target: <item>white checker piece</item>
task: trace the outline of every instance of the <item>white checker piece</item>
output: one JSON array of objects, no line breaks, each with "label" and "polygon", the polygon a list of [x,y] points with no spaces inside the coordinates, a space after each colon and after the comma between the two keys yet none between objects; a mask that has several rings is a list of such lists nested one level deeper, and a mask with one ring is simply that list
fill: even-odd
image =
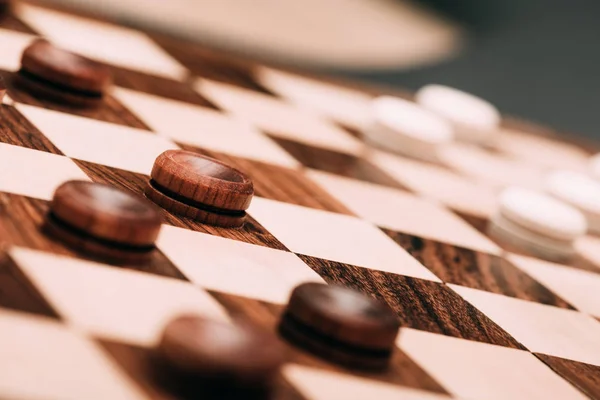
[{"label": "white checker piece", "polygon": [[9,30],[1,29],[0,27],[0,48],[2,52],[2,56],[0,58],[0,69],[8,71],[16,71],[20,69],[21,62],[21,56],[23,52],[36,37],[32,35]]},{"label": "white checker piece", "polygon": [[497,190],[483,182],[474,182],[464,177],[442,168],[432,165],[378,151],[372,151],[368,158],[377,166],[385,171],[407,187],[424,196],[435,199],[452,208],[470,214],[486,218],[491,216],[497,207]]},{"label": "white checker piece", "polygon": [[490,240],[451,212],[436,204],[403,191],[338,176],[314,170],[310,170],[307,175],[357,215],[381,227],[390,229],[488,253],[493,254],[500,254],[501,249]]},{"label": "white checker piece", "polygon": [[7,144],[0,143],[0,187],[0,191],[46,200],[50,200],[53,196],[55,189],[64,182],[70,180],[90,180],[88,176],[71,160],[67,157]]},{"label": "white checker piece", "polygon": [[344,130],[310,112],[304,110],[296,106],[262,94],[230,85],[204,79],[199,79],[195,85],[196,90],[201,94],[234,116],[250,123],[258,128],[283,138],[340,152],[352,154],[358,154],[363,148],[363,144]]},{"label": "white checker piece", "polygon": [[188,72],[184,67],[144,34],[138,31],[106,23],[96,21],[20,3],[16,10],[18,17],[59,47],[105,63],[157,76],[178,80],[182,80],[187,76]]},{"label": "white checker piece", "polygon": [[164,225],[156,244],[178,268],[184,274],[194,283],[204,288],[281,304],[286,303],[293,288],[301,283],[308,282],[323,282],[319,275],[292,253],[246,243],[170,226]]},{"label": "white checker piece", "polygon": [[283,367],[283,376],[296,387],[305,398],[312,400],[329,400],[333,399],[356,400],[372,399],[383,400],[450,400],[450,397],[410,388],[384,383],[350,375],[316,369],[294,364],[288,364]]},{"label": "white checker piece", "polygon": [[138,173],[149,175],[157,156],[166,150],[179,148],[174,143],[165,138],[148,131],[72,115],[31,106],[19,104],[17,108],[31,122],[67,156],[78,159]]},{"label": "white checker piece", "polygon": [[505,400],[509,399],[538,400],[555,399],[585,399],[586,397],[530,353],[525,351],[477,342],[406,328],[402,328],[397,339],[398,346],[453,395],[465,399]]},{"label": "white checker piece", "polygon": [[66,400],[103,400],[107,399],[122,400],[146,399],[132,382],[95,343],[60,324],[49,319],[4,310],[0,310],[0,388],[0,398],[7,399],[51,400],[57,399]]},{"label": "white checker piece", "polygon": [[515,265],[570,303],[579,310],[600,318],[600,274],[590,272],[561,265],[533,258],[511,254],[508,259]]},{"label": "white checker piece", "polygon": [[531,351],[590,364],[600,366],[600,323],[593,318],[580,312],[555,307],[455,285],[448,285],[456,292],[467,301],[477,308]]},{"label": "white checker piece", "polygon": [[301,254],[372,269],[429,280],[439,281],[439,279],[379,229],[366,221],[350,216],[298,206],[258,197],[254,197],[248,211],[253,217],[276,237],[291,251]]},{"label": "white checker piece", "polygon": [[290,168],[298,168],[300,163],[269,138],[248,124],[217,111],[194,105],[117,87],[113,92],[114,96],[142,119],[149,126],[159,134],[178,142],[211,150]]},{"label": "white checker piece", "polygon": [[258,81],[267,88],[294,103],[307,108],[322,115],[359,130],[365,127],[369,122],[371,117],[369,112],[371,97],[362,92],[289,73],[264,67],[259,67],[255,74]]},{"label": "white checker piece", "polygon": [[139,272],[111,267],[96,263],[22,248],[12,248],[9,254],[49,302],[70,325],[90,334],[118,341],[151,347],[156,344],[165,325],[169,320],[183,313],[192,313],[225,321],[229,320],[225,310],[205,291],[189,283]]}]

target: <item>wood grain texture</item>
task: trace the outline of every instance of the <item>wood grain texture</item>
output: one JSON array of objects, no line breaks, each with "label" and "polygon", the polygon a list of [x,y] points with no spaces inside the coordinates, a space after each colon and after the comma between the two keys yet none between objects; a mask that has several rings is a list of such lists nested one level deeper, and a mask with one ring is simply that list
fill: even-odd
[{"label": "wood grain texture", "polygon": [[238,57],[209,49],[195,43],[176,40],[170,38],[162,35],[153,34],[152,37],[161,47],[181,63],[195,75],[214,80],[261,92],[267,94],[272,94],[268,90],[254,80],[252,73],[252,69],[254,65],[251,61]]},{"label": "wood grain texture", "polygon": [[344,285],[355,289],[386,302],[396,313],[400,319],[402,326],[460,338],[519,349],[525,348],[490,319],[443,284],[349,265],[302,255],[298,256],[327,282]]},{"label": "wood grain texture", "polygon": [[[517,254],[532,257],[532,255],[515,246],[513,246],[507,243],[496,241],[488,235],[487,227],[488,227],[489,220],[484,218],[472,216],[463,213],[455,212],[463,219],[480,232],[485,235],[493,241],[500,247],[506,251]],[[592,261],[577,253],[573,258],[563,264],[574,268],[597,273],[600,271],[600,265],[597,265]]]},{"label": "wood grain texture", "polygon": [[0,254],[0,306],[18,311],[31,313],[56,319],[60,319],[58,314],[31,282],[18,267],[16,263],[2,250]]},{"label": "wood grain texture", "polygon": [[105,96],[102,102],[95,107],[87,108],[75,108],[65,104],[61,104],[50,100],[43,99],[24,90],[16,84],[13,73],[5,71],[0,71],[0,75],[4,77],[7,84],[8,95],[16,102],[35,106],[61,112],[98,120],[118,124],[124,125],[135,128],[150,130],[147,126],[113,97],[110,95]]},{"label": "wood grain texture", "polygon": [[353,213],[303,174],[303,172],[262,162],[224,154],[219,152],[202,149],[193,146],[177,143],[181,147],[220,160],[246,173],[253,181],[255,193],[258,196],[287,203],[349,215],[353,215]]},{"label": "wood grain texture", "polygon": [[254,193],[252,181],[245,173],[224,162],[193,152],[182,150],[167,150],[156,158],[151,174],[151,179],[158,185],[175,194],[191,201],[218,209],[234,211],[242,211],[247,209]]},{"label": "wood grain texture", "polygon": [[[187,218],[180,217],[165,211],[165,223],[178,227],[241,241],[282,250],[287,250],[285,246],[261,225],[249,215],[246,216],[246,220],[244,226],[238,229],[223,228],[204,224]],[[79,167],[95,182],[108,183],[143,196],[147,181],[149,180],[149,176],[144,175],[118,169],[80,160],[74,160]]]},{"label": "wood grain texture", "polygon": [[[184,394],[180,393],[180,389],[175,385],[167,381],[162,377],[154,366],[156,360],[156,356],[153,349],[151,349],[104,340],[99,340],[100,344],[106,351],[144,391],[152,400],[172,400],[186,398]],[[276,379],[273,400],[300,400],[305,399],[295,389],[280,376]]]},{"label": "wood grain texture", "polygon": [[196,92],[192,87],[184,82],[175,81],[167,78],[151,75],[111,65],[107,65],[111,72],[115,85],[133,90],[143,92],[170,99],[193,104],[204,107],[214,109],[218,109],[215,105]]},{"label": "wood grain texture", "polygon": [[[388,383],[416,388],[439,393],[446,393],[445,389],[404,353],[398,347],[393,352],[388,369],[380,372],[353,370],[327,361],[317,357],[285,341],[288,361],[318,369],[350,374]],[[214,291],[209,291],[229,312],[233,317],[242,319],[265,329],[276,331],[279,322],[284,310],[282,306],[243,297]]]},{"label": "wood grain texture", "polygon": [[500,257],[416,236],[381,228],[390,237],[443,281],[450,283],[536,302],[569,309],[574,309],[570,304],[505,259]]},{"label": "wood grain texture", "polygon": [[407,191],[411,191],[377,167],[368,161],[358,157],[329,150],[315,147],[274,136],[269,134],[270,137],[299,161],[306,167],[364,181],[400,189]]},{"label": "wood grain texture", "polygon": [[295,343],[301,348],[314,353],[327,360],[347,366],[353,369],[380,370],[386,369],[395,345],[395,341],[400,324],[393,310],[386,304],[360,292],[340,286],[311,282],[299,285],[293,290],[279,326],[279,333],[289,341]]},{"label": "wood grain texture", "polygon": [[0,105],[0,142],[22,147],[46,152],[59,155],[63,155],[61,151],[14,107],[6,105]]},{"label": "wood grain texture", "polygon": [[593,399],[600,399],[600,367],[552,356],[536,353],[534,354],[545,363],[553,370],[588,396]]},{"label": "wood grain texture", "polygon": [[94,257],[85,252],[75,250],[70,246],[66,245],[57,238],[53,238],[43,233],[41,228],[49,208],[48,202],[17,195],[0,192],[0,243],[4,246],[20,246],[55,254],[91,260],[115,266],[183,280],[187,280],[183,274],[179,271],[163,253],[158,250],[153,251],[151,257],[143,263],[135,265],[102,258]]}]

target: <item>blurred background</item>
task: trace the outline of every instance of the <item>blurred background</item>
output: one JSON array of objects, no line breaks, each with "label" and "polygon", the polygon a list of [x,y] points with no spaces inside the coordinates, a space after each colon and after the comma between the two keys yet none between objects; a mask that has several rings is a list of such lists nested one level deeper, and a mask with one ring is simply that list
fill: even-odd
[{"label": "blurred background", "polygon": [[594,0],[124,0],[52,0],[90,9],[119,19],[126,24],[145,27],[280,64],[381,84],[415,89],[427,83],[446,84],[474,93],[491,101],[504,112],[548,124],[560,130],[600,139],[600,28],[600,1]]}]

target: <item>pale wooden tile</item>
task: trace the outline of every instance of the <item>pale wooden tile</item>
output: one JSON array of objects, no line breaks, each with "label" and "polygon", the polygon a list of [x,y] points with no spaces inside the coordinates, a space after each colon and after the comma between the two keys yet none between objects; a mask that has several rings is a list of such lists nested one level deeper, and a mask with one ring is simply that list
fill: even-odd
[{"label": "pale wooden tile", "polygon": [[255,73],[256,79],[265,87],[292,102],[307,109],[356,129],[365,129],[371,121],[371,97],[362,92],[355,90],[281,71],[265,67],[258,67]]},{"label": "pale wooden tile", "polygon": [[18,17],[60,47],[93,59],[109,64],[145,73],[177,80],[182,80],[187,76],[188,72],[184,67],[155,43],[144,33],[123,27],[101,22],[20,3],[16,10]]},{"label": "pale wooden tile", "polygon": [[288,364],[283,367],[283,375],[306,398],[312,400],[328,400],[333,399],[356,400],[370,399],[385,400],[395,400],[399,399],[408,400],[450,400],[450,397],[424,391],[380,382],[340,373],[327,371],[294,364]]},{"label": "pale wooden tile", "polygon": [[301,164],[273,141],[250,125],[220,112],[181,102],[120,88],[113,91],[115,96],[156,132],[175,141],[186,144],[224,153],[290,168],[296,168]]},{"label": "pale wooden tile", "polygon": [[22,399],[39,400],[60,399],[67,400],[142,399],[146,398],[139,389],[94,342],[76,333],[60,323],[44,318],[0,310],[0,388],[0,397],[6,399]]},{"label": "pale wooden tile", "polygon": [[370,223],[354,217],[313,209],[261,198],[255,196],[248,211],[259,222],[293,252],[358,266],[436,281],[440,280],[380,230]]},{"label": "pale wooden tile", "polygon": [[595,365],[600,365],[600,322],[589,316],[580,312],[532,302],[455,285],[448,285],[466,300],[481,311],[531,351]]},{"label": "pale wooden tile", "polygon": [[449,207],[468,214],[486,218],[490,217],[497,208],[497,189],[483,182],[477,182],[440,167],[408,159],[382,152],[374,151],[369,154],[369,159],[404,185],[420,195],[437,200]]},{"label": "pale wooden tile", "polygon": [[65,154],[70,157],[130,171],[149,175],[157,156],[166,150],[179,148],[175,144],[166,138],[147,131],[49,110],[27,105],[20,104],[15,107],[47,137]]},{"label": "pale wooden tile", "polygon": [[501,250],[490,240],[450,211],[434,203],[399,190],[342,177],[314,170],[310,170],[308,174],[311,178],[357,215],[379,226],[393,230],[492,254],[500,254]]},{"label": "pale wooden tile", "polygon": [[0,58],[0,69],[8,71],[16,71],[20,69],[22,53],[36,37],[32,35],[4,29],[0,28],[0,47],[2,55]]},{"label": "pale wooden tile", "polygon": [[20,248],[12,248],[10,254],[20,267],[54,307],[72,326],[94,335],[140,345],[151,346],[156,343],[165,324],[172,318],[184,313],[192,313],[223,320],[228,320],[225,310],[205,291],[189,283],[139,272],[111,267],[96,263]]},{"label": "pale wooden tile", "polygon": [[194,283],[204,288],[281,304],[286,303],[293,288],[304,281],[323,282],[319,275],[292,253],[246,243],[170,226],[164,226],[156,244],[182,272]]},{"label": "pale wooden tile", "polygon": [[273,135],[300,142],[336,151],[352,154],[359,154],[364,145],[344,130],[321,118],[296,106],[268,96],[248,90],[217,82],[202,79],[197,81],[195,87],[200,93],[231,114]]},{"label": "pale wooden tile", "polygon": [[511,399],[544,400],[552,398],[561,399],[583,399],[587,398],[550,369],[529,352],[410,329],[402,328],[397,340],[398,346],[453,395],[465,399],[475,399],[500,400]]},{"label": "pale wooden tile", "polygon": [[524,271],[570,303],[579,310],[600,318],[600,274],[590,272],[561,265],[538,259],[512,254],[506,257],[515,265]]},{"label": "pale wooden tile", "polygon": [[22,195],[46,200],[50,200],[53,196],[55,189],[64,182],[70,180],[90,180],[86,174],[69,158],[44,152],[6,144],[0,143],[0,185],[0,191]]}]

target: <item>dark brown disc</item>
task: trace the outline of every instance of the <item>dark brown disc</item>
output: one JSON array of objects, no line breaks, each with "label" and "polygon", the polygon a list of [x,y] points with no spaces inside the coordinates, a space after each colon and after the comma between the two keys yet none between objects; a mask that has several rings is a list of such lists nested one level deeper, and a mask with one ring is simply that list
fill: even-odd
[{"label": "dark brown disc", "polygon": [[160,230],[162,222],[162,214],[157,207],[143,198],[118,189],[108,185],[83,181],[70,181],[63,184],[56,189],[47,218],[47,225],[53,227],[52,231],[65,231],[67,235],[74,236],[85,242],[89,242],[94,246],[99,245],[117,250],[137,252],[144,252],[152,248]]},{"label": "dark brown disc", "polygon": [[341,286],[315,283],[307,283],[297,286],[292,293],[280,325],[280,330],[283,335],[305,348],[333,361],[359,367],[376,368],[385,366],[395,346],[395,341],[399,327],[399,320],[393,311],[385,304],[358,291]]},{"label": "dark brown disc", "polygon": [[231,387],[246,388],[269,388],[284,361],[284,347],[275,335],[245,324],[235,324],[212,320],[196,316],[181,316],[168,323],[157,348],[158,362],[177,382],[184,384],[192,381],[200,391],[209,387],[214,390],[227,390]]},{"label": "dark brown disc", "polygon": [[101,97],[111,83],[110,71],[106,66],[71,52],[59,48],[42,39],[38,39],[25,49],[22,55],[20,75],[40,85],[47,85],[58,91],[65,91],[68,95],[86,97]]},{"label": "dark brown disc", "polygon": [[154,187],[170,197],[184,203],[188,202],[194,206],[215,208],[214,212],[242,211],[246,210],[250,204],[254,192],[252,180],[240,171],[220,161],[188,151],[180,150],[168,150],[156,158],[151,174],[151,179]]}]

